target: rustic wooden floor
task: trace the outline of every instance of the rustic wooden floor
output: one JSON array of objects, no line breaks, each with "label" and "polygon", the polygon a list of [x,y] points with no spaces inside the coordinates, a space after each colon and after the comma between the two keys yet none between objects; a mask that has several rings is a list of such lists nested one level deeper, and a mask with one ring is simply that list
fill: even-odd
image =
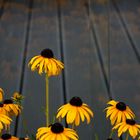
[{"label": "rustic wooden floor", "polygon": [[95,140],[95,134],[99,135],[100,140],[104,140],[108,137],[110,128],[109,123],[105,118],[105,112],[103,112],[107,101],[112,98],[117,100],[126,102],[134,111],[137,117],[137,120],[140,124],[140,45],[140,0],[110,0],[109,4],[105,4],[99,3],[103,0],[64,0],[59,3],[58,1],[54,0],[0,0],[0,74],[0,86],[4,89],[6,97],[10,97],[16,90],[25,96],[23,103],[24,110],[21,116],[18,120],[13,122],[12,133],[23,137],[27,132],[35,134],[37,129],[38,128],[45,125],[45,117],[42,109],[45,104],[45,82],[44,75],[40,76],[36,73],[31,72],[27,65],[29,61],[34,55],[38,55],[42,49],[49,48],[54,51],[55,57],[63,61],[65,65],[65,69],[60,76],[50,78],[50,103],[51,117],[53,117],[59,106],[69,101],[70,98],[74,96],[79,96],[93,109],[95,116],[90,125],[83,124],[77,129],[81,140]]}]

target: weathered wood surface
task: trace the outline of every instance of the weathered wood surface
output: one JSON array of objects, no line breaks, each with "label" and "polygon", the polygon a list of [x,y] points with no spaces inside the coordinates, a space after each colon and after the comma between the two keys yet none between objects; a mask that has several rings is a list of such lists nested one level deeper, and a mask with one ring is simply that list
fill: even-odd
[{"label": "weathered wood surface", "polygon": [[[24,130],[25,128],[23,127],[25,122],[29,134],[30,133],[35,134],[37,129],[37,128],[42,127],[46,125],[45,120],[45,115],[44,111],[45,105],[45,76],[43,75],[41,76],[36,73],[32,72],[31,71],[27,66],[29,61],[33,56],[38,55],[39,55],[42,49],[49,48],[53,50],[55,57],[61,60],[60,51],[59,34],[57,28],[58,30],[57,15],[57,8],[55,3],[53,2],[46,4],[46,2],[42,2],[34,1],[32,4],[30,24],[29,33],[29,37],[27,47],[28,45],[27,57],[25,74],[25,78],[23,90],[23,95],[25,96],[25,100],[23,104],[24,107],[23,114],[19,123],[19,127],[18,134],[21,135],[25,134]],[[50,105],[50,111],[51,119],[50,121],[52,122],[59,105],[64,103],[63,100],[63,88],[62,84],[61,75],[59,76],[50,78],[49,85]],[[31,115],[31,121],[30,119],[29,115],[30,117]]]},{"label": "weathered wood surface", "polygon": [[[1,74],[0,76],[1,80],[0,81],[0,85],[4,90],[5,94],[5,98],[10,98],[15,91],[19,91],[22,78],[22,74],[23,56],[25,40],[26,37],[25,37],[27,18],[27,9],[23,1],[21,4],[16,2],[2,2],[1,0],[2,7],[1,11],[0,28],[0,44],[1,42],[0,50],[1,54],[0,58],[1,62],[0,69]],[[12,130],[14,131],[14,126]],[[15,122],[14,120],[13,125]]]},{"label": "weathered wood surface", "polygon": [[140,118],[139,108],[140,72],[139,74],[140,66],[139,67],[140,60],[140,50],[139,46],[140,42],[140,7],[139,9],[140,1],[138,0],[133,1],[129,0],[110,0],[108,5],[105,1],[104,5],[101,0],[93,0],[89,1],[77,0],[70,1],[66,0],[61,2],[49,0],[20,0],[4,1],[0,0],[0,51],[1,53],[0,58],[1,62],[0,69],[0,86],[4,89],[6,97],[10,97],[14,91],[20,91],[25,97],[23,104],[24,109],[22,115],[13,124],[12,133],[16,132],[18,136],[24,136],[27,132],[35,134],[38,127],[45,126],[45,116],[42,109],[45,104],[45,79],[44,75],[40,76],[35,72],[31,72],[27,65],[29,61],[34,55],[38,55],[43,48],[50,48],[54,51],[55,57],[61,60],[65,63],[65,69],[60,76],[50,78],[50,103],[51,117],[53,117],[58,107],[64,103],[69,101],[72,96],[79,96],[93,109],[95,116],[90,125],[82,124],[78,129],[80,140],[91,140],[95,139],[95,134],[98,134],[100,140],[108,138],[110,125],[105,118],[105,112],[102,112],[106,106],[106,102],[111,98],[123,101],[130,105],[138,117],[136,118]]}]

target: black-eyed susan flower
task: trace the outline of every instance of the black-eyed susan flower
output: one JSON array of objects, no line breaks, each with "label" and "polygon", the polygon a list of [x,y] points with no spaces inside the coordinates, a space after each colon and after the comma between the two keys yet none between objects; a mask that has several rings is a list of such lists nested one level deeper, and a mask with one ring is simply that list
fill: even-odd
[{"label": "black-eyed susan flower", "polygon": [[27,137],[23,138],[25,137],[17,137],[10,135],[12,134],[6,133],[4,134],[2,134],[1,138],[0,136],[0,140],[29,140],[29,138]]},{"label": "black-eyed susan flower", "polygon": [[81,99],[78,97],[73,97],[70,101],[70,102],[60,107],[58,110],[56,118],[64,118],[66,115],[66,122],[69,124],[75,124],[77,127],[80,123],[80,118],[82,121],[82,123],[85,119],[85,118],[87,119],[87,123],[90,123],[90,116],[93,117],[93,113],[92,111],[87,104],[83,103]]},{"label": "black-eyed susan flower", "polygon": [[9,99],[7,99],[3,101],[3,105],[4,109],[9,113],[6,115],[11,116],[15,116],[19,115],[20,112],[21,114],[21,106],[20,106],[17,104],[13,103],[13,101]]},{"label": "black-eyed susan flower", "polygon": [[22,95],[17,92],[16,91],[13,95],[13,97],[11,97],[12,99],[16,101],[17,100],[22,100],[24,97]]},{"label": "black-eyed susan flower", "polygon": [[62,124],[58,123],[55,123],[53,124],[48,127],[42,127],[37,130],[36,139],[39,140],[78,140],[78,136],[74,130],[69,128],[64,128]]},{"label": "black-eyed susan flower", "polygon": [[18,140],[20,139],[16,137],[11,135],[11,134],[6,133],[4,134],[0,137],[0,140]]},{"label": "black-eyed susan flower", "polygon": [[4,114],[0,114],[0,130],[4,129],[2,128],[7,128],[8,124],[9,126],[12,120],[10,119],[12,118],[10,118]]},{"label": "black-eyed susan flower", "polygon": [[135,138],[140,132],[140,125],[136,124],[135,120],[131,119],[126,119],[126,120],[114,126],[113,129],[118,129],[118,137],[119,137],[124,133],[128,131],[130,135],[131,135],[134,140]]},{"label": "black-eyed susan flower", "polygon": [[105,109],[106,111],[106,117],[110,117],[111,123],[112,125],[120,123],[121,121],[125,121],[126,119],[130,119],[135,117],[135,116],[131,109],[123,102],[119,102],[112,100],[110,101],[106,104],[111,105]]},{"label": "black-eyed susan flower", "polygon": [[0,102],[4,100],[3,99],[4,92],[2,88],[0,88]]},{"label": "black-eyed susan flower", "polygon": [[14,102],[20,105],[21,105],[21,101],[24,99],[23,95],[22,95],[17,92],[15,92],[12,97],[11,97]]},{"label": "black-eyed susan flower", "polygon": [[39,74],[45,73],[49,76],[52,76],[59,75],[61,71],[64,67],[64,64],[58,60],[54,58],[54,56],[52,50],[48,49],[44,49],[41,53],[41,54],[34,57],[30,60],[29,65],[30,67],[31,65],[31,70],[33,71],[37,70]]}]

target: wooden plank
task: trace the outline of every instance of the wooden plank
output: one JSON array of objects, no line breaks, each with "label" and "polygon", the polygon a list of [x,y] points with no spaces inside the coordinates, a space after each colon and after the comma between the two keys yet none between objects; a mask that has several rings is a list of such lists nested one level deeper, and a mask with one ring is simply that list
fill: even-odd
[{"label": "wooden plank", "polygon": [[[139,61],[138,61],[132,45],[132,43],[129,37],[128,38],[128,33],[129,33],[132,38],[132,40],[136,47],[139,54],[139,42],[138,40],[140,32],[138,29],[139,29],[138,7],[139,1],[130,2],[129,0],[127,1],[124,0],[117,3],[116,3],[120,10],[120,14],[114,7],[114,12],[112,12],[112,45],[112,49],[111,53],[112,57],[112,82],[113,88],[116,98],[116,99],[121,100],[125,102],[133,109],[136,114],[136,115],[138,119],[140,115],[138,109],[139,103],[138,99],[139,95],[138,91],[140,90],[140,75],[139,71],[140,71]],[[126,26],[125,28],[123,22],[124,21]],[[121,14],[122,18],[118,15]],[[126,32],[126,28],[127,28],[128,32]],[[123,17],[123,21],[122,22],[122,19]]]},{"label": "wooden plank", "polygon": [[[18,135],[23,136],[28,133],[25,132],[27,131],[31,134],[36,134],[37,129],[46,125],[45,118],[44,110],[45,104],[45,75],[40,76],[35,72],[31,72],[31,71],[27,66],[29,61],[33,56],[38,55],[39,55],[42,50],[46,48],[48,48],[52,49],[56,58],[59,59],[61,58],[60,54],[59,41],[57,25],[57,16],[56,3],[53,1],[33,1],[33,6],[31,18],[31,22],[29,34],[28,47],[28,51],[26,64],[25,79],[23,89],[23,94],[25,97],[25,99],[23,103],[24,108],[23,113],[20,119],[19,127],[18,131]],[[59,106],[59,105],[63,103],[63,91],[62,86],[61,75],[57,77],[51,77],[49,83],[50,106],[50,111],[51,121],[51,123],[57,110]]]},{"label": "wooden plank", "polygon": [[6,1],[2,0],[0,2],[0,19],[3,14],[4,9]]},{"label": "wooden plank", "polygon": [[130,43],[134,53],[136,56],[137,61],[140,63],[140,53],[139,42],[140,44],[139,37],[140,33],[139,29],[139,25],[140,21],[138,17],[139,17],[139,12],[140,14],[139,7],[140,2],[137,0],[132,3],[130,0],[127,1],[125,0],[121,2],[119,2],[112,0],[112,2],[122,23],[122,25],[125,31]]},{"label": "wooden plank", "polygon": [[[5,1],[4,5],[2,7],[0,24],[0,44],[1,42],[0,51],[1,52],[0,59],[1,60],[0,71],[1,72],[0,79],[1,79],[0,84],[1,88],[3,88],[5,92],[5,99],[11,97],[15,91],[19,91],[19,86],[21,74],[21,70],[22,66],[21,66],[23,58],[24,42],[25,35],[24,37],[26,22],[26,15],[27,17],[26,9],[26,5],[25,7],[26,1],[14,2],[9,2]],[[11,129],[12,135],[14,132],[14,122],[15,124],[14,120]]]},{"label": "wooden plank", "polygon": [[[132,29],[130,33],[130,28],[129,28],[131,24],[137,23],[132,20],[126,20],[129,19],[124,16],[126,13],[129,18],[129,14],[133,11],[132,9],[138,8],[134,7],[138,4],[138,1],[131,5],[132,2],[124,1],[116,1],[116,2],[119,6],[120,13],[118,13],[118,9],[111,3],[109,4],[110,12],[110,17],[109,22],[110,20],[109,30],[107,31],[108,28],[106,23],[108,22],[107,11],[106,9],[106,12],[101,12],[103,8],[100,8],[104,6],[94,4],[95,9],[94,7],[93,10],[95,15],[96,12],[94,23],[96,24],[96,33],[102,47],[102,50],[104,58],[108,61],[107,57],[108,57],[106,46],[107,45],[111,46],[110,47],[110,72],[111,88],[111,92],[113,95],[113,99],[126,102],[126,103],[131,105],[131,106],[138,115],[138,108],[135,106],[139,106],[139,102],[136,103],[136,98],[137,100],[138,95],[137,91],[139,90],[139,61],[134,50],[133,46],[136,45],[138,51],[138,46],[134,43],[136,43],[134,38],[133,37],[131,42],[130,38],[135,34]],[[106,22],[103,20],[105,17],[105,13],[106,15]],[[108,68],[108,62],[104,61],[107,65]],[[124,26],[124,22],[126,26],[125,28]],[[108,7],[106,4],[106,8]],[[123,15],[122,17],[120,16]],[[132,15],[131,18],[133,17]],[[109,33],[107,32],[110,31]],[[109,41],[108,39],[109,36]],[[108,40],[109,42],[106,41]],[[133,93],[133,98],[132,96]]]},{"label": "wooden plank", "polygon": [[96,45],[94,38],[91,37],[91,32],[89,28],[88,17],[86,12],[85,3],[84,1],[80,1],[76,0],[77,1],[69,1],[65,6],[61,6],[62,12],[62,28],[63,40],[64,46],[63,44],[64,54],[64,61],[67,69],[66,70],[66,86],[67,102],[74,96],[78,96],[82,98],[84,102],[88,104],[93,110],[95,114],[95,118],[91,121],[90,125],[86,125],[85,123],[81,125],[77,128],[80,139],[80,140],[91,139],[95,139],[95,134],[99,135],[99,139],[103,139],[108,137],[109,134],[108,129],[106,126],[105,114],[103,111],[105,107],[108,97],[102,75],[97,54],[96,50],[94,46]]}]

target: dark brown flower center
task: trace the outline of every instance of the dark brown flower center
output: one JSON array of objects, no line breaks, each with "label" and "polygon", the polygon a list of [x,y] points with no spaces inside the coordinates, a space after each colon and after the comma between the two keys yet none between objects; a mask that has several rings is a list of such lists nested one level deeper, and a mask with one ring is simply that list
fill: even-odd
[{"label": "dark brown flower center", "polygon": [[0,103],[0,107],[3,107],[3,103]]},{"label": "dark brown flower center", "polygon": [[126,119],[126,123],[130,125],[135,125],[136,124],[135,120],[131,119]]},{"label": "dark brown flower center", "polygon": [[108,138],[107,140],[114,140],[112,138]]},{"label": "dark brown flower center", "polygon": [[78,106],[78,107],[82,106],[82,102],[83,103],[81,99],[78,97],[74,97],[70,100],[70,104],[74,106]]},{"label": "dark brown flower center", "polygon": [[13,101],[9,99],[6,99],[6,101],[5,99],[3,103],[6,104],[13,104]]},{"label": "dark brown flower center", "polygon": [[57,133],[62,133],[64,130],[63,125],[62,125],[59,123],[54,123],[51,127],[51,131],[54,133],[59,134]]},{"label": "dark brown flower center", "polygon": [[116,104],[116,108],[121,111],[122,111],[126,110],[126,106],[125,103],[121,102],[120,102]]},{"label": "dark brown flower center", "polygon": [[13,137],[11,135],[6,133],[7,134],[4,134],[0,137],[5,140],[12,138],[10,137]]},{"label": "dark brown flower center", "polygon": [[45,49],[41,51],[41,56],[45,57],[46,58],[53,58],[54,56],[52,50],[48,49]]}]

